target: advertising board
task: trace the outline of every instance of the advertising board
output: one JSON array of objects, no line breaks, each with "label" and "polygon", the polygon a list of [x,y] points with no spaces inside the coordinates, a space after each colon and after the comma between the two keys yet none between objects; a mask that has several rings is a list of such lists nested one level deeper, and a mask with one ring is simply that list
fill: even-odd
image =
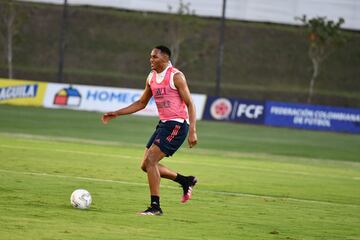
[{"label": "advertising board", "polygon": [[360,133],[360,109],[356,109],[335,107],[314,105],[285,103],[281,102],[267,101],[265,115],[266,115],[265,122],[266,125],[287,127],[308,129],[317,130],[335,131],[342,132]]},{"label": "advertising board", "polygon": [[10,104],[14,105],[33,106],[42,106],[47,83],[34,81],[18,80],[0,79],[0,104]]},{"label": "advertising board", "polygon": [[[74,85],[54,83],[48,83],[47,89],[44,101],[44,106],[48,108],[65,108],[77,110],[94,111],[104,112],[113,111],[127,106],[139,99],[143,90],[123,88],[106,87],[83,85]],[[206,96],[201,94],[191,94],[197,109],[197,119],[201,119],[206,99]],[[152,116],[158,116],[155,102],[152,97],[146,108],[136,113],[137,115]]]},{"label": "advertising board", "polygon": [[264,124],[264,102],[252,100],[229,98],[213,97],[211,96],[207,98],[203,119],[211,120],[228,121],[248,123],[255,124]]}]

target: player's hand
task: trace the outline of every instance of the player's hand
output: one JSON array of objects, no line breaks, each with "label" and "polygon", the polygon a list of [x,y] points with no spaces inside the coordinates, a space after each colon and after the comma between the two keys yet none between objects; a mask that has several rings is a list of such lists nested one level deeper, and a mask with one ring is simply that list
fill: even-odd
[{"label": "player's hand", "polygon": [[107,112],[109,113],[105,113],[101,118],[101,120],[103,124],[107,124],[110,120],[117,117],[117,116],[116,112]]},{"label": "player's hand", "polygon": [[189,133],[188,140],[188,144],[190,148],[194,147],[197,143],[197,136],[196,132],[190,131]]}]

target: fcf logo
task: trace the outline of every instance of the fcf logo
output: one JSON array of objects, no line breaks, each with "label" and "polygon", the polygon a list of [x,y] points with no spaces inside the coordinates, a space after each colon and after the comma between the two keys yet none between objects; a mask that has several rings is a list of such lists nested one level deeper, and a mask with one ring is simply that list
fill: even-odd
[{"label": "fcf logo", "polygon": [[228,119],[230,114],[232,111],[232,104],[228,99],[224,98],[221,98],[214,101],[211,106],[210,109],[211,116],[215,119],[220,120]]},{"label": "fcf logo", "polygon": [[239,105],[237,113],[237,117],[241,118],[240,117],[244,116],[247,118],[252,119],[256,119],[262,115],[263,115],[263,112],[264,108],[262,105],[248,104],[239,104]]}]

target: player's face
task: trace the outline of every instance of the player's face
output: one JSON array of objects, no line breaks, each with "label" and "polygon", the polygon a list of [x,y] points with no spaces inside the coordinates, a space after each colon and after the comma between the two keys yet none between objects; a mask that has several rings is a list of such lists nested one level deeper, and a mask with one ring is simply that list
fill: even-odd
[{"label": "player's face", "polygon": [[163,71],[167,65],[168,63],[168,59],[166,55],[161,53],[162,52],[158,49],[154,49],[151,51],[150,58],[151,69],[156,71],[159,72]]}]

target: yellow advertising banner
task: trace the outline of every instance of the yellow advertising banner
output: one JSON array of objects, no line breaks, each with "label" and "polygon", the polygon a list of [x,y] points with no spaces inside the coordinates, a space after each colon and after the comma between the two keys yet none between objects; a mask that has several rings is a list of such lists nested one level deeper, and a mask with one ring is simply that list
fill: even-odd
[{"label": "yellow advertising banner", "polygon": [[17,80],[1,79],[0,77],[0,104],[24,105],[25,106],[42,106],[47,85],[47,82],[42,82],[22,80]]}]

